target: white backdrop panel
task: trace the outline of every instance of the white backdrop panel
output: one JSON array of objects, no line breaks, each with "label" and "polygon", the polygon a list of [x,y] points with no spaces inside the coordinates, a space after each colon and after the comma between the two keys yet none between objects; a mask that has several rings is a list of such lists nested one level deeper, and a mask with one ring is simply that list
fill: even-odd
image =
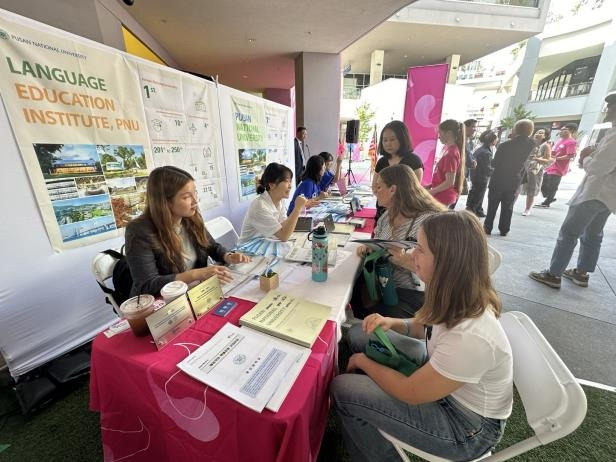
[{"label": "white backdrop panel", "polygon": [[[0,109],[0,138],[3,142],[3,166],[0,176],[0,194],[3,216],[0,222],[0,257],[3,263],[0,272],[0,351],[15,378],[87,342],[116,319],[110,306],[104,302],[104,296],[90,271],[91,260],[99,251],[122,245],[124,238],[115,238],[91,245],[56,253],[52,249],[26,170],[8,119],[4,105]],[[293,111],[289,108],[218,84],[216,116],[220,118],[221,157],[219,161],[224,184],[224,203],[204,212],[204,218],[208,220],[217,216],[224,216],[230,219],[239,232],[245,212],[251,200],[240,201],[232,115],[229,94],[234,92],[244,98],[288,112],[285,163],[293,170],[293,144],[292,121]],[[141,60],[121,52],[34,21],[2,11],[13,19],[17,18],[25,24],[58,34],[124,55],[126,59],[137,61]],[[138,93],[134,99],[140,100]]]}]

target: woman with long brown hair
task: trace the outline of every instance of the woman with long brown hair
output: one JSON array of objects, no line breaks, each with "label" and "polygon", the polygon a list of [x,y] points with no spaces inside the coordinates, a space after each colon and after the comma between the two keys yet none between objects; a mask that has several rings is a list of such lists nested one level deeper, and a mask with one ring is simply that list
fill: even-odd
[{"label": "woman with long brown hair", "polygon": [[229,252],[222,246],[216,243],[205,227],[203,219],[199,211],[194,178],[184,170],[170,166],[155,168],[148,177],[146,200],[146,209],[142,215],[128,224],[125,235],[127,260],[133,280],[131,295],[146,294],[158,295],[164,285],[175,280],[182,281],[188,284],[201,281],[215,275],[224,283],[231,279],[230,273],[224,266],[216,265],[208,266],[208,256],[221,263],[233,264],[249,261],[248,257],[240,253]]},{"label": "woman with long brown hair", "polygon": [[[412,251],[416,273],[426,284],[425,302],[413,319],[394,319],[372,313],[349,330],[348,338],[352,354],[346,372],[361,369],[365,374],[342,374],[333,379],[331,391],[334,407],[341,421],[346,445],[352,461],[396,460],[396,450],[380,433],[379,429],[423,451],[448,460],[472,460],[492,449],[499,441],[512,408],[513,386],[512,352],[506,336],[498,320],[501,312],[501,303],[491,283],[488,265],[488,249],[485,235],[476,217],[467,212],[452,212],[429,216],[420,227],[417,247]],[[377,326],[381,327],[394,345],[417,363],[420,367],[408,377],[369,358],[364,352],[369,336]]]},{"label": "woman with long brown hair", "polygon": [[[416,240],[419,228],[424,219],[433,214],[447,209],[433,198],[420,184],[417,176],[411,168],[403,164],[398,164],[383,168],[379,174],[375,184],[375,191],[378,202],[385,210],[375,228],[374,237],[378,239],[398,240],[403,241]],[[354,298],[351,303],[356,317],[363,318],[366,314],[376,312],[394,317],[409,317],[423,304],[423,284],[414,274],[412,265],[402,263],[402,252],[398,249],[390,249],[390,260],[393,264],[393,277],[399,302],[395,307],[387,307],[382,304],[371,304],[368,298],[358,290],[354,291]],[[357,250],[358,255],[363,256],[370,248],[361,245]]]},{"label": "woman with long brown hair", "polygon": [[453,208],[462,192],[464,184],[465,158],[461,153],[465,152],[465,137],[464,125],[453,119],[442,121],[438,128],[438,135],[439,139],[444,146],[442,156],[436,165],[432,180],[432,184],[428,187],[429,192],[440,202],[448,207]]}]

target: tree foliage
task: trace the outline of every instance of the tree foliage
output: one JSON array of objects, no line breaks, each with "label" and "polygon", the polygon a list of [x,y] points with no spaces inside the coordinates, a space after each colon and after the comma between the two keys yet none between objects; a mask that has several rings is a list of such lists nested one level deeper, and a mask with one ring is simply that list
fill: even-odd
[{"label": "tree foliage", "polygon": [[507,129],[512,129],[515,124],[518,120],[525,119],[529,119],[533,120],[534,116],[531,111],[527,111],[524,105],[520,104],[513,108],[512,115],[506,117],[500,120],[500,124],[502,128]]},{"label": "tree foliage", "polygon": [[53,155],[57,152],[61,152],[64,145],[62,144],[34,144],[33,146],[37,156],[40,167],[42,172],[46,173],[50,172],[52,167],[53,161],[59,159]]},{"label": "tree foliage", "polygon": [[364,143],[368,141],[369,137],[372,132],[372,125],[371,123],[375,115],[375,112],[367,101],[357,107],[356,112],[358,118],[360,122],[359,127],[359,141]]},{"label": "tree foliage", "polygon": [[124,161],[124,168],[131,168],[133,163],[133,157],[135,156],[135,152],[133,148],[131,148],[124,146],[119,146],[114,150],[114,154],[119,157]]}]

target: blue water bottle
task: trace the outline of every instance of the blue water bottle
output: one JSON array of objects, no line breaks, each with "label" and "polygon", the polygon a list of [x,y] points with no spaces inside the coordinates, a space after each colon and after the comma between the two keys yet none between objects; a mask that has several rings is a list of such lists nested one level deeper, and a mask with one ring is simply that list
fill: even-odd
[{"label": "blue water bottle", "polygon": [[328,260],[328,239],[326,230],[324,226],[319,226],[309,234],[308,240],[312,234],[312,280],[318,282],[323,282],[327,280],[328,272],[327,262]]}]

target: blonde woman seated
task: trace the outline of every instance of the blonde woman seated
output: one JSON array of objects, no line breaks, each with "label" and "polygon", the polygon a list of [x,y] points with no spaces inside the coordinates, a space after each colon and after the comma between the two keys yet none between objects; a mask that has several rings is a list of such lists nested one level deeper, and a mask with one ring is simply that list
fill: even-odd
[{"label": "blonde woman seated", "polygon": [[[408,165],[398,164],[384,168],[380,171],[375,184],[375,192],[378,203],[386,209],[377,223],[373,238],[405,241],[416,241],[418,231],[422,222],[431,214],[448,210],[429,194],[420,184],[417,176]],[[371,302],[366,291],[362,289],[362,278],[356,285],[351,303],[355,316],[361,318],[370,313],[376,312],[393,317],[409,317],[422,306],[424,298],[423,285],[416,275],[414,266],[404,258],[404,252],[398,248],[390,248],[390,261],[393,265],[393,277],[399,301],[398,305],[391,307],[378,303]],[[371,249],[361,245],[357,250],[358,256],[363,256]]]},{"label": "blonde woman seated", "polygon": [[125,232],[126,256],[133,280],[131,295],[146,294],[158,295],[165,284],[178,280],[189,284],[199,282],[215,275],[224,283],[232,279],[229,272],[224,266],[216,265],[208,266],[208,256],[220,263],[234,264],[250,261],[250,258],[240,253],[230,252],[215,241],[205,228],[203,219],[198,208],[197,194],[193,177],[185,171],[170,165],[154,169],[150,174],[147,185],[146,208],[142,215],[129,223]]},{"label": "blonde woman seated", "polygon": [[[418,234],[418,246],[412,252],[416,273],[426,285],[425,303],[412,319],[394,319],[372,314],[349,330],[348,339],[352,354],[346,372],[361,370],[366,374],[343,374],[334,378],[331,388],[333,407],[341,422],[344,440],[352,461],[380,461],[399,460],[394,447],[380,434],[380,430],[423,451],[448,460],[472,460],[492,449],[500,440],[512,408],[513,386],[512,352],[507,338],[498,320],[501,310],[501,303],[490,281],[486,238],[477,219],[468,212],[449,212],[433,215],[423,221]],[[369,358],[363,352],[369,336],[380,325],[396,347],[415,361],[421,367],[408,377]]]},{"label": "blonde woman seated", "polygon": [[295,199],[296,206],[287,217],[284,198],[288,200],[292,186],[293,173],[288,167],[277,163],[269,163],[265,169],[259,181],[257,188],[258,197],[251,204],[244,219],[238,244],[242,244],[254,238],[272,238],[287,241],[293,232],[301,212],[309,201],[302,195],[298,195]]}]

